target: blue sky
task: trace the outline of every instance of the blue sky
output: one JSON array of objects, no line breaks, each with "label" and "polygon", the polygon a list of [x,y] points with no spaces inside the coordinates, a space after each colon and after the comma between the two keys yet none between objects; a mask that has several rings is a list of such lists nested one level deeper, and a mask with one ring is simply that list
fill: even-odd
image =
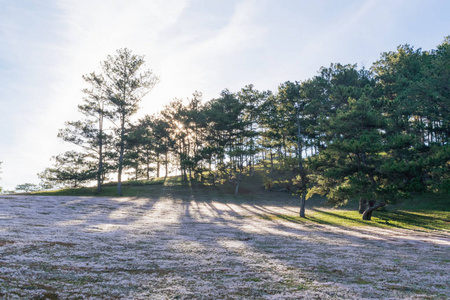
[{"label": "blue sky", "polygon": [[332,63],[354,63],[368,67],[380,57],[380,53],[395,50],[398,45],[406,43],[425,50],[434,49],[450,32],[450,1],[444,0],[365,0],[328,1],[274,0],[107,0],[0,0],[0,159],[3,163],[0,185],[9,190],[19,184],[27,182],[39,183],[36,174],[51,165],[50,157],[65,151],[69,146],[55,137],[66,121],[78,119],[77,106],[82,99],[81,90],[84,86],[81,75],[99,70],[100,62],[119,48],[129,47],[135,54],[145,54],[148,68],[160,76],[161,82],[144,98],[139,115],[156,113],[166,103],[175,98],[188,98],[195,91],[202,92],[206,101],[216,96],[226,87],[235,92],[251,82],[259,90],[275,90],[279,84],[288,80],[305,80],[315,75],[321,66],[328,66]]}]

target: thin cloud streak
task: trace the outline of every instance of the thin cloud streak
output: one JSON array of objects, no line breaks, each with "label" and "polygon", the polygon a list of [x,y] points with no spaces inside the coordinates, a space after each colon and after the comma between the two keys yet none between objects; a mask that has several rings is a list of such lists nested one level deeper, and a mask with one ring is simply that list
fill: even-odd
[{"label": "thin cloud streak", "polygon": [[[175,37],[176,42],[171,45],[162,61],[161,70],[161,82],[155,89],[155,93],[150,94],[149,98],[153,100],[163,98],[167,101],[176,97],[181,98],[188,97],[196,90],[202,91],[206,100],[218,96],[221,90],[227,87],[224,83],[230,80],[223,80],[224,69],[237,57],[245,54],[248,49],[260,46],[264,37],[264,29],[253,22],[252,17],[257,10],[256,1],[245,1],[237,5],[233,14],[226,25],[215,32],[204,37],[196,37],[195,41],[188,41]],[[235,74],[230,74],[232,78]]]}]

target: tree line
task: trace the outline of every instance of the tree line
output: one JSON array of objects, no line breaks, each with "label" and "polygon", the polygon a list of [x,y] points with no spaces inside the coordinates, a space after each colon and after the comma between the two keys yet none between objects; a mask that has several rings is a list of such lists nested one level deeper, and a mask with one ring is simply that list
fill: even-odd
[{"label": "tree line", "polygon": [[249,84],[236,93],[224,89],[218,98],[203,102],[201,93],[195,92],[191,98],[184,100],[176,99],[167,104],[161,112],[133,121],[132,116],[138,110],[140,101],[159,80],[152,72],[144,69],[144,57],[132,54],[129,49],[122,49],[102,63],[102,72],[83,76],[88,87],[83,90],[85,97],[77,109],[86,117],[82,120],[67,122],[57,135],[64,140],[79,146],[82,151],[70,151],[53,157],[54,165],[38,175],[44,184],[67,184],[75,187],[96,179],[98,192],[111,174],[117,173],[118,195],[122,193],[121,186],[123,171],[135,180],[166,176],[174,169],[179,170],[184,181],[214,184],[226,180],[233,182],[238,194],[243,172],[253,173],[257,167],[264,169],[265,188],[287,190],[300,195],[300,215],[305,217],[305,200],[315,194],[323,195],[336,204],[342,204],[350,198],[359,197],[362,217],[369,220],[373,210],[398,199],[425,192],[450,192],[450,150],[449,143],[450,121],[450,36],[435,49],[427,52],[407,45],[399,46],[396,51],[383,53],[370,69],[360,68],[356,65],[333,64],[329,67],[322,67],[316,76],[301,82],[288,81],[279,85],[277,91],[259,91]]}]

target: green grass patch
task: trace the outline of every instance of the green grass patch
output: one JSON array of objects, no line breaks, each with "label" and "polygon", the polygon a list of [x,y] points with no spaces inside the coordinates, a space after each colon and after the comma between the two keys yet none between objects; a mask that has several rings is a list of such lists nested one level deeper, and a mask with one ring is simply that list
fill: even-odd
[{"label": "green grass patch", "polygon": [[[44,191],[32,193],[32,195],[43,196],[74,196],[89,197],[93,196],[98,197],[118,197],[117,190],[117,186],[104,186],[101,192],[97,192],[96,188],[92,187],[73,188],[67,189],[63,189],[51,191]],[[139,197],[144,195],[148,195],[144,188],[136,188],[129,186],[122,186],[122,196],[127,197]]]},{"label": "green grass patch", "polygon": [[385,212],[381,212],[377,213],[377,217],[373,221],[380,223],[384,223],[392,227],[417,230],[445,230],[450,231],[450,217],[448,212],[442,211],[436,211],[422,212],[399,210],[400,211]]},{"label": "green grass patch", "polygon": [[[46,196],[83,196],[90,197],[88,196],[105,197],[118,197],[117,190],[117,182],[112,182],[102,185],[102,192],[97,192],[97,187],[66,188],[57,190],[45,191],[41,191],[30,193],[31,195]],[[158,190],[155,186],[160,186],[165,185],[168,181],[172,186],[176,178],[166,178],[161,177],[150,180],[146,180],[134,181],[134,180],[122,182],[122,196],[129,197],[148,197],[152,196],[152,190]]]},{"label": "green grass patch", "polygon": [[288,280],[283,283],[288,287],[291,288],[298,290],[305,290],[309,288],[308,283],[300,283],[296,281],[292,280]]},{"label": "green grass patch", "polygon": [[244,281],[247,282],[260,282],[263,280],[260,278],[244,278]]},{"label": "green grass patch", "polygon": [[[187,182],[183,181],[182,176],[171,176],[166,178],[162,177],[149,180],[132,180],[122,182],[122,196],[127,197],[140,197],[155,198],[163,196],[177,199],[203,201],[223,201],[228,202],[253,201],[257,201],[261,199],[274,201],[298,198],[293,196],[289,193],[276,193],[270,192],[264,189],[261,172],[256,171],[252,175],[247,173],[243,174],[239,190],[238,196],[235,196],[235,183],[226,178],[222,178],[213,185],[208,176],[204,176],[205,180],[201,183],[194,180]],[[64,189],[49,191],[42,191],[31,193],[31,195],[54,196],[118,197],[116,182],[108,182],[103,185],[102,192],[98,193],[95,187],[68,188]]]},{"label": "green grass patch", "polygon": [[357,277],[352,280],[352,283],[363,285],[370,285],[374,283],[361,277]]},{"label": "green grass patch", "polygon": [[300,218],[300,216],[279,214],[277,215],[266,215],[260,216],[264,219],[280,219],[301,224],[312,223],[344,227],[364,227],[395,228],[399,228],[423,231],[440,230],[450,231],[449,213],[444,211],[421,212],[411,211],[375,211],[371,221],[366,221],[362,220],[361,215],[356,211],[342,210],[312,209],[306,212],[306,218]]},{"label": "green grass patch", "polygon": [[86,187],[76,188],[68,188],[56,190],[44,191],[40,191],[31,193],[31,195],[44,196],[109,196],[110,191],[111,193],[113,188],[105,186],[102,192],[98,193],[95,188]]}]

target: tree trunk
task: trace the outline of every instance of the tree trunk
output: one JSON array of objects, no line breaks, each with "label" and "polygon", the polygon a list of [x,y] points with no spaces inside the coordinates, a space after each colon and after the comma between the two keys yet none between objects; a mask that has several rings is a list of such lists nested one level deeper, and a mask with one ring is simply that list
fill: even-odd
[{"label": "tree trunk", "polygon": [[239,186],[241,181],[242,175],[242,169],[241,171],[240,169],[239,174],[236,180],[236,183],[235,196],[239,195],[238,194]]},{"label": "tree trunk", "polygon": [[121,132],[120,149],[119,160],[118,173],[118,177],[117,192],[119,196],[122,196],[122,172],[123,168],[124,148],[125,128],[125,123],[124,116],[121,121]]},{"label": "tree trunk", "polygon": [[98,164],[97,183],[97,191],[99,194],[102,190],[102,183],[103,163],[103,115],[104,114],[100,113],[99,122],[99,160]]},{"label": "tree trunk", "polygon": [[307,187],[303,188],[302,193],[300,207],[300,216],[301,218],[305,218],[305,214],[306,198],[306,188]]},{"label": "tree trunk", "polygon": [[99,194],[102,190],[102,179],[103,161],[102,147],[102,143],[100,140],[99,151],[100,155],[99,156],[98,170],[97,177],[97,191]]},{"label": "tree trunk", "polygon": [[296,153],[298,161],[298,169],[300,174],[301,180],[301,184],[302,192],[300,208],[300,217],[305,218],[306,193],[307,189],[307,180],[306,173],[304,170],[302,156],[303,145],[303,141],[301,138],[300,114],[300,110],[298,106],[297,108],[297,153]]},{"label": "tree trunk", "polygon": [[190,181],[188,182],[192,181],[193,177],[192,176],[192,172],[191,167],[188,167],[189,178],[190,179],[185,181]]},{"label": "tree trunk", "polygon": [[146,173],[147,181],[151,180],[150,179],[150,160],[149,155],[150,157],[149,151],[150,150],[146,149]]},{"label": "tree trunk", "polygon": [[168,152],[166,152],[165,155],[165,178],[169,177],[168,176]]},{"label": "tree trunk", "polygon": [[262,159],[261,161],[263,165],[263,167],[265,170],[267,166],[266,163],[267,154],[266,156],[266,150],[263,150],[262,155]]},{"label": "tree trunk", "polygon": [[386,205],[386,203],[380,203],[379,205],[375,205],[376,201],[372,200],[373,201],[369,201],[369,206],[364,212],[362,218],[364,220],[371,220],[372,213],[377,209]]},{"label": "tree trunk", "polygon": [[362,214],[364,213],[367,207],[367,200],[364,198],[360,198],[359,203],[359,213]]},{"label": "tree trunk", "polygon": [[273,154],[274,153],[270,152],[270,158],[271,172],[273,172],[273,165],[274,167],[273,160]]},{"label": "tree trunk", "polygon": [[121,155],[119,158],[119,164],[118,177],[117,192],[120,197],[122,194],[122,184],[121,180],[122,172],[122,166],[121,161],[123,161],[123,157]]},{"label": "tree trunk", "polygon": [[158,160],[156,162],[156,177],[159,177],[159,157],[157,158]]}]

